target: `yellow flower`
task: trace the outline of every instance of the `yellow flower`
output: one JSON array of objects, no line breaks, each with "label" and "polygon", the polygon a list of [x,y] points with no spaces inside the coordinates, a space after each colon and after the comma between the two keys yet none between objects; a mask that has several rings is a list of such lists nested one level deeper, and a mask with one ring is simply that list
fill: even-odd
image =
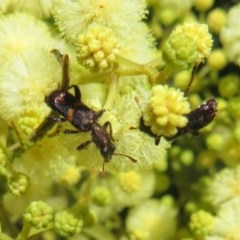
[{"label": "yellow flower", "polygon": [[234,240],[239,240],[240,238],[240,198],[238,197],[237,197],[221,205],[216,217],[214,223],[212,230],[204,239],[209,240],[225,240],[229,239]]},{"label": "yellow flower", "polygon": [[116,55],[119,51],[119,47],[116,39],[113,35],[112,30],[105,27],[100,26],[96,26],[91,28],[84,34],[80,34],[76,42],[77,58],[78,62],[84,66],[92,71],[111,70],[113,64],[116,60]]},{"label": "yellow flower", "polygon": [[[96,26],[100,29],[111,29],[111,39],[116,39],[117,45],[121,47],[120,55],[140,63],[146,63],[153,59],[155,53],[154,48],[153,38],[146,24],[142,22],[147,12],[145,0],[132,0],[134,1],[122,0],[111,1],[103,0],[88,0],[84,1],[78,0],[75,1],[57,0],[55,4],[54,13],[54,17],[60,31],[65,37],[69,41],[75,45],[79,45],[79,38],[87,33]],[[88,61],[87,66],[91,66],[94,64],[90,61]],[[102,63],[103,66],[106,66],[106,63]],[[102,56],[97,56],[98,58],[102,58]]]},{"label": "yellow flower", "polygon": [[208,64],[211,69],[214,70],[218,71],[224,68],[227,64],[227,62],[226,55],[222,49],[216,49],[214,50],[213,50],[209,56],[208,60]]},{"label": "yellow flower", "polygon": [[212,229],[214,222],[214,217],[209,213],[205,211],[201,210],[199,210],[191,215],[190,222],[189,226],[194,235],[200,236],[204,236],[209,233]]},{"label": "yellow flower", "polygon": [[126,224],[127,230],[130,236],[130,239],[144,239],[159,240],[174,239],[174,235],[176,230],[176,218],[177,210],[172,206],[170,206],[163,201],[156,200],[152,199],[149,199],[131,209],[130,210],[127,217]]},{"label": "yellow flower", "polygon": [[133,171],[128,171],[130,172],[124,172],[120,174],[119,179],[120,185],[124,191],[129,193],[137,191],[140,187],[141,183],[141,177],[137,172]]},{"label": "yellow flower", "polygon": [[187,119],[184,115],[190,112],[190,106],[186,98],[182,92],[176,89],[168,87],[167,85],[157,85],[152,88],[152,95],[149,103],[147,107],[143,113],[143,117],[145,125],[150,126],[153,133],[159,136],[172,136],[177,133],[177,128],[183,128],[187,123]]},{"label": "yellow flower", "polygon": [[212,204],[217,205],[230,200],[236,197],[240,198],[240,166],[238,166],[234,168],[226,168],[217,174],[209,184],[208,191],[208,198]]},{"label": "yellow flower", "polygon": [[73,185],[77,183],[79,180],[81,176],[80,171],[80,169],[73,164],[71,166],[70,163],[68,167],[67,165],[65,171],[64,170],[61,176],[60,176],[58,181],[60,181],[69,185]]},{"label": "yellow flower", "polygon": [[225,10],[221,8],[215,8],[210,12],[209,13],[207,17],[207,22],[209,27],[212,32],[219,34],[222,28],[225,24],[227,20],[227,18]]},{"label": "yellow flower", "polygon": [[186,34],[194,40],[196,44],[198,52],[198,58],[197,63],[203,62],[204,60],[205,57],[206,59],[209,55],[212,47],[213,42],[212,37],[208,30],[208,26],[206,24],[202,24],[196,23],[192,22],[194,23],[186,23],[182,25],[178,25],[174,31],[172,32],[171,36],[181,33],[185,33]]},{"label": "yellow flower", "polygon": [[105,0],[87,0],[83,1],[79,0],[56,0],[54,10],[54,16],[61,33],[65,35],[67,39],[72,40],[77,39],[79,34],[84,32],[87,29],[93,25],[97,24],[108,27],[114,29],[118,36],[125,36],[129,34],[132,35],[134,26],[139,23],[141,19],[145,17],[146,11],[146,6],[144,1],[140,0],[132,0],[134,1],[122,0],[111,1]]},{"label": "yellow flower", "polygon": [[55,47],[55,43],[51,37],[49,29],[45,23],[36,18],[29,14],[25,13],[21,13],[17,12],[18,13],[10,14],[5,16],[0,19],[0,36],[1,42],[0,46],[1,58],[1,62],[3,62],[7,59],[18,54],[22,53],[26,50],[32,49],[43,48],[50,50]]},{"label": "yellow flower", "polygon": [[240,12],[240,4],[236,4],[231,7],[226,17],[226,22],[224,26],[222,28],[220,32],[220,37],[222,45],[223,43],[224,50],[227,56],[228,60],[229,60],[240,66],[240,56],[239,52],[240,46],[239,40],[240,28],[239,16]]},{"label": "yellow flower", "polygon": [[37,17],[42,18],[47,18],[51,17],[51,14],[53,6],[53,0],[27,0],[29,1],[21,0],[12,0],[11,4],[11,8],[15,11],[27,12]]},{"label": "yellow flower", "polygon": [[44,98],[51,90],[56,88],[58,82],[61,76],[59,65],[52,54],[44,49],[35,49],[26,51],[19,56],[16,56],[5,62],[0,71],[0,100],[2,105],[1,116],[5,121],[18,121],[18,124],[23,124],[24,128],[27,127],[34,129],[50,111],[49,107],[44,102]]},{"label": "yellow flower", "polygon": [[195,8],[199,11],[206,11],[210,9],[213,5],[214,4],[214,0],[193,0],[193,4]]},{"label": "yellow flower", "polygon": [[118,172],[115,177],[111,180],[110,179],[108,187],[111,191],[112,195],[112,202],[119,208],[123,208],[129,206],[133,206],[140,203],[148,198],[153,194],[155,183],[155,179],[154,172],[148,170],[144,170],[139,172],[135,171],[122,172]]}]

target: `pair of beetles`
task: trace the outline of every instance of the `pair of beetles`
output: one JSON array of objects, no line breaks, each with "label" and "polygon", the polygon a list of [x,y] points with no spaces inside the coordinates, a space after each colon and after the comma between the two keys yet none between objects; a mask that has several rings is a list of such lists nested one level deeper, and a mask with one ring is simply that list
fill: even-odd
[{"label": "pair of beetles", "polygon": [[[132,162],[136,162],[135,159],[127,155],[115,152],[115,146],[113,142],[111,123],[107,121],[102,125],[98,124],[98,120],[104,112],[104,110],[97,112],[85,105],[81,100],[81,92],[77,85],[73,85],[69,86],[69,62],[68,55],[62,55],[58,50],[54,49],[52,51],[62,66],[62,81],[60,86],[45,97],[45,101],[51,109],[61,115],[61,117],[50,117],[54,121],[68,121],[74,126],[76,130],[65,130],[65,133],[70,134],[70,133],[89,132],[91,133],[91,139],[80,144],[76,149],[81,150],[91,143],[94,142],[97,148],[98,147],[103,158],[102,174],[104,174],[104,163],[110,161],[113,155],[123,156],[129,158]],[[210,99],[200,105],[200,106],[186,114],[188,121],[186,126],[178,129],[177,133],[173,136],[169,137],[165,137],[165,139],[171,141],[186,133],[197,134],[198,130],[209,124],[214,119],[217,109],[217,101],[213,98]],[[151,136],[155,139],[155,144],[158,145],[161,137],[156,135],[151,132],[150,127],[145,125],[142,116],[139,123],[139,130]],[[74,91],[74,95],[68,92],[72,87]]]}]

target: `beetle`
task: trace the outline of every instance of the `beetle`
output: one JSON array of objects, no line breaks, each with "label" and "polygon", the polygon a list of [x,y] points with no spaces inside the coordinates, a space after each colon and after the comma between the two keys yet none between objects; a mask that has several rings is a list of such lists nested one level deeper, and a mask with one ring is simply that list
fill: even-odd
[{"label": "beetle", "polygon": [[[199,106],[195,109],[194,109],[187,114],[183,115],[187,118],[187,125],[181,128],[177,128],[177,132],[175,135],[171,136],[164,136],[165,140],[171,141],[187,133],[191,133],[193,135],[198,135],[198,131],[212,122],[215,117],[217,110],[217,103],[215,99],[215,98],[211,97],[211,98],[204,102]],[[144,120],[142,115],[139,122],[139,130],[147,134],[155,139],[155,145],[158,145],[162,136],[159,136],[153,133],[152,134],[151,128],[152,127],[145,125]],[[197,66],[195,66],[192,71],[192,75],[185,92],[184,95],[186,96],[188,93],[191,85],[194,79],[194,75],[196,71]],[[135,100],[139,106],[139,104],[138,99],[135,96]]]},{"label": "beetle", "polygon": [[186,126],[182,128],[178,128],[176,134],[170,137],[165,137],[165,139],[170,140],[168,141],[173,140],[187,133],[191,133],[193,135],[198,135],[198,131],[212,122],[215,117],[217,110],[217,103],[216,101],[213,97],[204,102],[198,107],[187,114],[185,115],[188,121],[187,122]]},{"label": "beetle", "polygon": [[[62,62],[62,66],[67,66],[64,68],[62,68],[62,82],[60,88],[56,89],[51,92],[45,97],[45,101],[48,106],[62,116],[60,117],[52,117],[52,120],[57,121],[68,121],[74,126],[76,130],[65,130],[64,132],[67,134],[83,132],[91,132],[91,139],[87,141],[80,144],[76,149],[81,150],[88,146],[90,143],[94,142],[96,146],[100,149],[100,152],[104,160],[102,168],[102,174],[104,174],[104,168],[105,162],[109,162],[113,155],[123,156],[128,158],[133,162],[137,162],[133,157],[123,154],[115,153],[115,146],[113,142],[112,131],[111,123],[107,121],[102,126],[97,122],[103,113],[104,109],[97,112],[93,110],[83,103],[81,99],[81,91],[77,85],[72,85],[66,88],[67,84],[65,82],[69,82],[69,74],[68,59],[67,55],[62,55],[58,50],[54,50],[54,53],[59,61]],[[72,87],[74,90],[74,94],[70,93],[69,91]]]}]

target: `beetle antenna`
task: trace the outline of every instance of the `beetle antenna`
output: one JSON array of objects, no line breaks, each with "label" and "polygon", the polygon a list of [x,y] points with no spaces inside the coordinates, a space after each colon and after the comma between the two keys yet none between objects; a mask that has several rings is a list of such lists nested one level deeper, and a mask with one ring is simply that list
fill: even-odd
[{"label": "beetle antenna", "polygon": [[139,98],[136,96],[135,95],[134,99],[138,106],[143,116],[143,111],[142,110],[139,102]]},{"label": "beetle antenna", "polygon": [[102,169],[100,173],[101,177],[104,178],[105,174],[105,161],[106,163],[105,159],[103,162]]},{"label": "beetle antenna", "polygon": [[198,65],[195,65],[192,70],[191,74],[191,78],[190,79],[186,89],[184,93],[184,96],[187,96],[189,92],[191,86],[195,78],[195,76]]},{"label": "beetle antenna", "polygon": [[[132,157],[131,156],[119,153],[113,153],[113,155],[122,156],[127,158],[133,162],[134,163],[136,163],[138,161]],[[105,159],[103,162],[102,169],[100,173],[101,177],[104,178],[105,174],[105,161],[106,163]]]},{"label": "beetle antenna", "polygon": [[133,162],[133,163],[137,162],[137,160],[130,156],[125,154],[117,153],[113,153],[113,155],[122,156],[127,158]]}]

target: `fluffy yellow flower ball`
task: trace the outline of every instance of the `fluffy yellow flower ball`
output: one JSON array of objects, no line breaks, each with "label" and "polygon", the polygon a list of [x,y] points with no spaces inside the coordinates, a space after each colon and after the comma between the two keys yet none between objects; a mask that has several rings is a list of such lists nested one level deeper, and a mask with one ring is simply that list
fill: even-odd
[{"label": "fluffy yellow flower ball", "polygon": [[145,125],[150,126],[153,133],[159,136],[172,136],[177,133],[177,128],[183,128],[187,123],[187,119],[184,115],[190,112],[190,106],[186,98],[183,93],[179,89],[171,88],[166,85],[157,85],[152,88],[152,95],[149,103],[146,109],[143,114],[143,117]]}]

